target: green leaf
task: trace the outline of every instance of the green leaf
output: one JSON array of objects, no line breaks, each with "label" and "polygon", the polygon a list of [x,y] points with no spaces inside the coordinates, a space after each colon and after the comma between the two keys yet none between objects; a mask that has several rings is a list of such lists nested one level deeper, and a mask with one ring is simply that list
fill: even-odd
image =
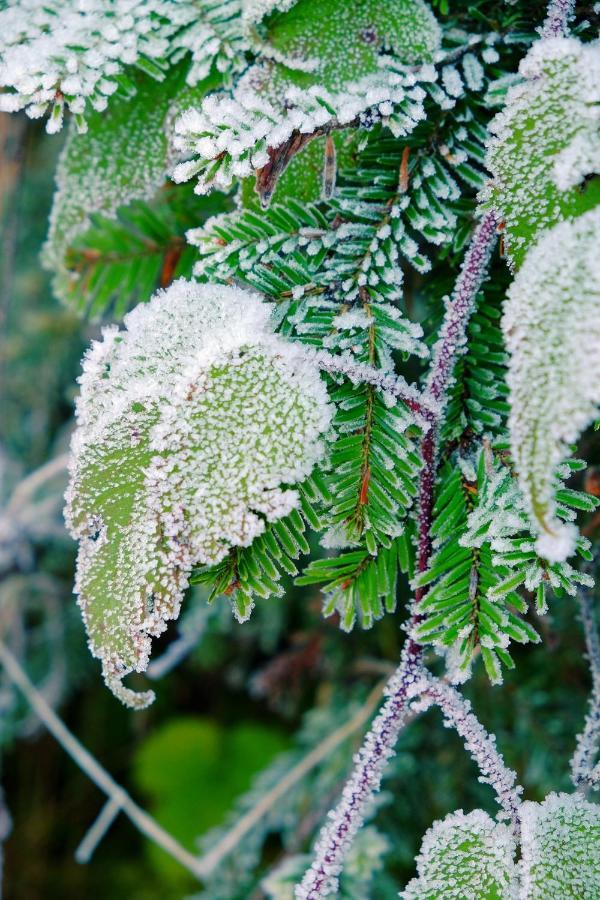
[{"label": "green leaf", "polygon": [[503,327],[510,358],[508,376],[511,404],[509,423],[512,451],[522,490],[540,537],[537,550],[549,560],[563,560],[574,551],[577,530],[556,520],[555,470],[584,428],[594,420],[600,396],[600,319],[598,312],[600,297],[600,273],[598,250],[600,239],[600,207],[573,220],[561,223],[545,234],[530,250],[509,291],[503,322]]},{"label": "green leaf", "polygon": [[[106,219],[115,219],[119,209],[134,201],[150,201],[165,183],[170,162],[168,118],[183,96],[188,103],[204,95],[205,91],[216,82],[204,82],[192,91],[184,85],[186,67],[181,65],[172,69],[158,91],[152,78],[139,73],[134,76],[136,91],[132,99],[116,97],[107,112],[90,114],[85,134],[79,134],[72,124],[58,164],[56,179],[57,188],[51,212],[49,232],[43,253],[44,266],[54,273],[54,288],[58,297],[67,303],[72,299],[81,308],[81,293],[87,291],[87,281],[78,290],[74,285],[74,276],[77,272],[77,252],[74,260],[70,252],[80,238],[83,243],[80,249],[93,250],[93,240],[97,238],[98,220],[93,217],[99,215]],[[110,280],[113,274],[98,272],[96,278]]]},{"label": "green leaf", "polygon": [[347,82],[377,71],[380,52],[384,49],[392,52],[396,58],[408,64],[430,62],[440,43],[440,29],[428,6],[421,0],[365,0],[358,4],[341,3],[337,0],[298,0],[287,13],[271,17],[267,25],[267,40],[283,59],[290,59],[290,65],[297,60],[312,60],[317,66],[308,73],[288,69],[284,78],[302,86],[318,83],[332,90],[341,90]]},{"label": "green leaf", "polygon": [[442,820],[435,822],[425,835],[417,861],[418,877],[412,880],[400,895],[405,900],[464,900],[468,897],[480,900],[511,900],[515,896],[517,881],[514,859],[515,845],[510,829],[505,825],[496,823],[482,810],[476,810],[466,815],[461,811],[454,812]]},{"label": "green leaf", "polygon": [[[255,775],[271,763],[275,757],[286,749],[286,739],[279,730],[260,723],[240,721],[223,726],[213,719],[189,716],[173,719],[150,734],[137,749],[133,763],[133,776],[137,787],[149,798],[151,811],[160,824],[192,851],[199,836],[223,821],[238,797],[248,789]],[[180,866],[154,845],[149,843],[148,848],[154,867],[171,882],[180,882],[181,891],[173,889],[176,896],[187,889],[187,875],[183,874]]]},{"label": "green leaf", "polygon": [[326,390],[315,367],[271,332],[268,322],[269,308],[238,288],[192,284],[182,280],[126,316],[124,332],[110,327],[85,359],[77,429],[73,441],[67,519],[72,535],[80,541],[76,587],[93,654],[101,659],[107,683],[119,697],[132,706],[147,705],[152,694],[137,695],[122,685],[122,677],[133,670],[143,671],[147,665],[152,637],[164,631],[166,621],[176,617],[193,566],[220,562],[233,547],[246,547],[265,531],[265,524],[289,515],[299,502],[298,494],[283,487],[304,480],[324,448],[319,437],[329,426],[330,414]]},{"label": "green leaf", "polygon": [[600,132],[597,125],[600,100],[600,57],[597,44],[582,44],[572,37],[537,41],[520,65],[526,81],[510,90],[505,110],[498,115],[491,127],[497,136],[491,143],[487,163],[493,177],[491,200],[505,223],[507,251],[515,269],[522,264],[528,247],[539,238],[540,232],[565,219],[580,215],[600,202],[600,178],[590,176],[600,173]]},{"label": "green leaf", "polygon": [[587,801],[581,794],[570,795],[552,793],[540,804],[529,802],[523,804],[521,816],[522,824],[522,862],[523,870],[521,895],[529,900],[564,900],[569,897],[578,900],[593,900],[600,895],[600,807]]}]

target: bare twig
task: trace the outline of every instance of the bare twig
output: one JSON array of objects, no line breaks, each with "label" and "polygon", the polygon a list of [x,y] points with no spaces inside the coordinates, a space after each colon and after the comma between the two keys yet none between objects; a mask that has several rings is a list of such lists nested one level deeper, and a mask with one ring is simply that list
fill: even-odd
[{"label": "bare twig", "polygon": [[150,815],[137,805],[129,795],[110,775],[73,735],[39,692],[8,647],[0,639],[0,661],[13,684],[18,687],[51,734],[80,768],[112,802],[113,806],[121,810],[145,836],[160,846],[172,857],[200,880],[205,874],[199,859],[188,851],[171,835],[158,824]]},{"label": "bare twig", "polygon": [[209,875],[222,861],[272,808],[313,769],[322,762],[339,746],[366,724],[373,714],[382,695],[385,683],[381,681],[370,693],[364,703],[352,718],[330,734],[326,739],[311,751],[280,780],[271,790],[266,793],[259,803],[237,821],[234,826],[200,861],[204,871]]},{"label": "bare twig", "polygon": [[576,748],[571,761],[571,778],[577,788],[583,789],[600,786],[600,764],[593,765],[600,741],[600,638],[595,620],[593,594],[591,589],[581,588],[579,593],[580,615],[584,630],[587,653],[592,677],[592,690],[583,732],[578,735]]},{"label": "bare twig", "polygon": [[520,832],[520,814],[522,787],[516,784],[516,773],[507,767],[496,746],[495,737],[487,732],[472,711],[470,702],[463,697],[456,688],[438,679],[431,678],[425,693],[442,711],[448,727],[453,727],[463,739],[467,750],[476,762],[481,772],[480,781],[490,784],[496,793],[498,801],[512,822],[514,832],[517,838]]}]

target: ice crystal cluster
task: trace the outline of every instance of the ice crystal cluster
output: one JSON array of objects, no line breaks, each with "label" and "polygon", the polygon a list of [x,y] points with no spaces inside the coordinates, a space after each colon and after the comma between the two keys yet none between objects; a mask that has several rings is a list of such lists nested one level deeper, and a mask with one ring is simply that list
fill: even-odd
[{"label": "ice crystal cluster", "polygon": [[0,95],[0,109],[7,111],[23,109],[33,118],[48,114],[47,131],[56,133],[62,126],[65,107],[74,114],[79,131],[86,131],[88,116],[92,110],[103,111],[115,92],[130,93],[134,87],[131,76],[135,68],[162,82],[170,62],[177,62],[187,53],[191,61],[186,76],[187,83],[192,86],[209,76],[213,62],[218,72],[230,74],[244,67],[244,54],[249,45],[242,31],[240,0],[95,0],[66,4],[56,0],[7,0],[0,12],[0,86],[7,90]]},{"label": "ice crystal cluster", "polygon": [[551,794],[541,803],[524,802],[520,809],[521,831],[520,849],[521,859],[515,862],[517,843],[508,826],[494,822],[483,810],[476,810],[466,815],[460,810],[435,823],[425,836],[417,862],[418,877],[409,883],[400,896],[407,900],[475,900],[485,897],[500,900],[563,900],[568,897],[592,900],[600,893],[600,815],[597,806],[587,802],[581,795]]},{"label": "ice crystal cluster", "polygon": [[540,554],[553,561],[563,560],[573,552],[577,533],[573,527],[557,520],[554,496],[556,468],[584,428],[594,419],[600,398],[600,266],[598,252],[600,237],[600,212],[598,208],[561,223],[545,233],[529,251],[510,289],[504,312],[503,329],[510,358],[508,376],[511,404],[509,423],[512,450],[523,493],[540,536],[537,545]]},{"label": "ice crystal cluster", "polygon": [[255,26],[259,22],[268,15],[277,11],[284,12],[295,4],[298,0],[241,0],[242,4],[242,18],[247,27]]},{"label": "ice crystal cluster", "polygon": [[[215,187],[226,192],[236,178],[243,178],[269,164],[272,152],[288,142],[294,134],[309,135],[319,131],[359,123],[363,114],[387,122],[397,135],[410,133],[424,116],[422,101],[425,95],[412,72],[402,76],[396,72],[383,70],[346,85],[341,93],[333,93],[321,86],[315,85],[305,89],[292,85],[285,91],[282,104],[273,103],[252,88],[244,86],[232,97],[212,95],[204,100],[200,109],[189,109],[176,123],[174,145],[182,154],[196,157],[178,165],[173,172],[173,180],[180,183],[198,175],[196,192],[203,195]],[[423,78],[431,78],[430,69],[423,72]],[[401,107],[401,115],[393,115],[397,107]]]},{"label": "ice crystal cluster", "polygon": [[600,171],[600,47],[598,43],[583,44],[575,39],[556,37],[537,41],[519,66],[523,81],[510,90],[505,108],[489,126],[495,135],[490,144],[487,163],[493,175],[491,198],[505,224],[507,250],[513,265],[518,268],[522,263],[527,248],[540,232],[564,218],[579,214],[600,202],[600,195],[597,182],[585,186],[586,176]]},{"label": "ice crystal cluster", "polygon": [[492,818],[481,809],[467,814],[460,810],[433,825],[425,835],[417,861],[418,877],[409,883],[400,896],[405,900],[459,900],[493,897],[507,900],[516,896],[516,867],[513,861],[514,849],[514,838],[508,826],[494,822]]},{"label": "ice crystal cluster", "polygon": [[125,317],[125,331],[111,326],[85,357],[72,451],[71,480],[67,498],[67,522],[80,544],[76,587],[93,654],[101,658],[109,685],[129,704],[142,705],[151,698],[135,695],[120,684],[124,674],[147,667],[151,637],[163,632],[166,620],[176,617],[192,566],[219,562],[232,547],[248,546],[265,528],[265,523],[289,514],[298,502],[298,493],[286,487],[305,478],[324,449],[321,438],[331,419],[325,388],[314,365],[270,332],[268,307],[257,298],[236,288],[202,286],[180,281]]},{"label": "ice crystal cluster", "polygon": [[104,110],[110,97],[117,89],[124,65],[145,65],[160,75],[157,63],[165,57],[169,49],[169,39],[180,25],[189,22],[194,4],[185,3],[171,4],[162,0],[88,0],[68,5],[56,0],[42,3],[37,0],[9,0],[0,14],[0,86],[11,89],[0,96],[0,109],[11,111],[25,108],[31,117],[38,117],[50,112],[47,128],[51,133],[62,128],[64,105],[79,117],[89,109]]}]

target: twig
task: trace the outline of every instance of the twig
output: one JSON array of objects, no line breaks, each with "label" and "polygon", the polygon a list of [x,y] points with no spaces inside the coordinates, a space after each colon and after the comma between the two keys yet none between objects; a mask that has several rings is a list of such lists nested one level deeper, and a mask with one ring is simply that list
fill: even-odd
[{"label": "twig", "polygon": [[424,670],[405,649],[401,664],[386,686],[387,699],[369,731],[355,760],[355,767],[343,790],[342,796],[336,808],[328,814],[328,822],[321,830],[315,849],[315,860],[295,890],[296,900],[316,900],[336,891],[338,879],[344,858],[362,824],[365,808],[375,792],[379,789],[385,766],[392,755],[399,734],[409,717],[409,701],[421,693],[426,683]]},{"label": "twig", "polygon": [[574,12],[575,0],[550,0],[547,11],[547,15],[541,29],[541,38],[547,38],[565,36],[568,34],[568,22]]},{"label": "twig", "polygon": [[26,476],[16,485],[3,511],[6,516],[17,513],[31,498],[38,488],[57,475],[66,470],[68,465],[69,455],[65,453],[60,455],[49,461]]},{"label": "twig", "polygon": [[111,797],[105,803],[95,821],[84,836],[74,854],[76,861],[81,864],[87,864],[91,859],[97,847],[121,811],[122,807],[118,799]]},{"label": "twig", "polygon": [[369,364],[357,362],[354,358],[346,355],[337,356],[326,351],[302,347],[302,353],[314,359],[319,368],[330,373],[344,375],[355,384],[367,383],[402,400],[421,421],[424,426],[428,427],[430,422],[439,412],[439,404],[428,395],[424,395],[398,375],[387,373]]},{"label": "twig", "polygon": [[425,693],[441,710],[444,715],[446,727],[453,727],[464,740],[466,748],[477,764],[481,772],[480,781],[491,785],[496,793],[498,801],[510,819],[517,839],[520,832],[520,814],[522,787],[516,784],[516,773],[507,768],[496,746],[495,736],[489,734],[471,710],[471,704],[452,686],[438,679],[431,678]]},{"label": "twig", "polygon": [[[61,746],[81,769],[134,824],[142,834],[160,846],[172,857],[200,880],[205,874],[199,859],[184,848],[147,813],[137,805],[123,788],[117,784],[111,776],[73,735],[39,692],[8,647],[0,639],[0,660],[8,676],[15,686],[19,688],[48,730]],[[99,824],[97,820],[93,829]]]},{"label": "twig", "polygon": [[[320,900],[335,891],[344,858],[362,822],[365,807],[379,787],[385,766],[392,754],[399,732],[405,724],[410,700],[418,693],[417,686],[424,685],[420,645],[410,636],[413,626],[419,621],[418,604],[425,593],[417,590],[407,639],[400,664],[386,687],[387,699],[372,728],[368,733],[356,759],[356,765],[343,791],[340,801],[321,830],[315,846],[315,858],[296,891],[296,900]],[[451,298],[448,303],[439,339],[436,344],[425,396],[427,405],[437,410],[428,417],[430,427],[422,442],[423,467],[420,474],[419,493],[417,569],[422,572],[428,567],[431,551],[431,529],[437,453],[437,429],[456,359],[464,350],[467,326],[477,294],[486,275],[493,248],[496,242],[497,217],[494,211],[488,211],[481,219],[467,252]]]},{"label": "twig", "polygon": [[593,765],[600,741],[600,639],[595,621],[593,595],[590,589],[581,588],[579,593],[580,617],[583,624],[587,652],[592,678],[592,690],[583,732],[577,736],[576,748],[571,761],[571,778],[577,788],[595,787],[600,785],[600,764]]}]

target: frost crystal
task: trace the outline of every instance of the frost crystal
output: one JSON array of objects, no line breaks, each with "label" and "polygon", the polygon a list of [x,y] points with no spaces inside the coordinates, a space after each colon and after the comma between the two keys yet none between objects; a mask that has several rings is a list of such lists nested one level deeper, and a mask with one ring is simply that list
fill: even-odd
[{"label": "frost crystal", "polygon": [[597,188],[583,183],[586,176],[598,172],[600,152],[600,52],[598,43],[582,44],[575,39],[556,37],[536,42],[519,67],[525,80],[509,90],[506,107],[489,126],[496,136],[490,143],[487,165],[494,177],[491,193],[492,201],[506,223],[507,251],[516,268],[521,264],[527,248],[542,230],[565,218],[582,212],[598,203]]},{"label": "frost crystal", "polygon": [[298,0],[242,0],[242,19],[246,27],[251,27],[257,24],[264,18],[271,13],[276,11],[280,12],[284,12],[291,8]]},{"label": "frost crystal", "polygon": [[109,98],[122,85],[131,88],[127,66],[136,66],[162,81],[166,58],[180,58],[187,51],[191,51],[192,63],[186,78],[191,86],[207,76],[214,60],[219,71],[241,68],[247,43],[241,32],[240,0],[179,0],[175,3],[164,0],[84,0],[70,5],[57,0],[8,0],[0,14],[0,86],[10,90],[0,95],[0,109],[6,111],[26,110],[28,115],[35,118],[49,113],[47,131],[54,132],[61,130],[65,106],[76,115],[80,130],[85,130],[84,114],[105,109]]},{"label": "frost crystal", "polygon": [[[308,136],[320,130],[348,125],[368,114],[370,125],[377,119],[386,121],[397,136],[410,133],[424,117],[423,101],[425,94],[412,73],[399,73],[383,69],[347,85],[342,92],[335,93],[316,85],[304,90],[292,85],[286,89],[281,104],[272,102],[249,85],[243,83],[233,96],[213,95],[205,98],[200,109],[189,109],[176,123],[174,145],[181,153],[195,157],[177,166],[172,174],[175,182],[182,182],[198,175],[197,193],[204,194],[215,188],[226,191],[230,188],[235,178],[243,178],[266,166],[270,160],[270,153],[288,142],[293,135]],[[419,74],[424,81],[435,77],[428,67]]]},{"label": "frost crystal", "polygon": [[510,900],[516,896],[516,867],[513,860],[516,848],[514,839],[509,828],[504,825],[495,823],[484,810],[475,810],[467,815],[459,810],[436,822],[425,835],[417,861],[418,877],[412,880],[400,895],[405,900],[477,900],[494,897],[498,900]]},{"label": "frost crystal", "polygon": [[503,319],[503,329],[510,358],[507,380],[511,395],[510,429],[512,453],[529,510],[540,536],[537,547],[539,554],[552,561],[563,560],[573,552],[577,529],[556,519],[554,489],[555,470],[583,429],[593,420],[600,397],[600,318],[597,311],[600,298],[600,265],[598,253],[600,234],[600,208],[586,213],[573,221],[561,223],[545,234],[529,252],[509,291]]},{"label": "frost crystal", "polygon": [[528,802],[522,805],[522,860],[520,864],[522,881],[519,896],[522,900],[563,900],[570,897],[580,900],[595,900],[600,894],[600,808],[588,802],[580,795],[551,794],[540,804]]},{"label": "frost crystal", "polygon": [[166,620],[176,617],[192,566],[219,562],[233,546],[247,546],[270,522],[289,513],[299,502],[295,491],[284,488],[305,478],[323,451],[321,436],[331,421],[326,391],[315,365],[270,330],[268,305],[238,288],[192,284],[182,280],[126,316],[124,332],[110,326],[85,357],[77,410],[78,427],[72,442],[71,482],[67,495],[66,520],[74,537],[80,541],[76,587],[93,654],[100,657],[109,686],[128,704],[139,706],[151,701],[151,694],[136,695],[122,686],[121,680],[131,670],[142,671],[147,667],[151,638],[163,632]]}]

